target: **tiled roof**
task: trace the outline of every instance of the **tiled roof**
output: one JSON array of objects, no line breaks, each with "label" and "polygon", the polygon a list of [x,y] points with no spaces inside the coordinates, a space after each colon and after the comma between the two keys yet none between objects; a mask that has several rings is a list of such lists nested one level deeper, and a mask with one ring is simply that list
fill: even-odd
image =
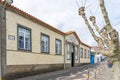
[{"label": "tiled roof", "polygon": [[80,43],[82,44],[90,48],[92,47],[82,42]]},{"label": "tiled roof", "polygon": [[101,50],[102,49],[98,46],[92,46],[91,49],[95,51],[100,52]]},{"label": "tiled roof", "polygon": [[[23,11],[20,9],[12,5],[7,4],[6,6],[7,10],[13,11],[14,12],[32,21],[47,28],[53,31],[62,35],[68,35],[73,33],[77,38],[80,44],[81,42],[82,44],[91,48],[91,47],[86,44],[82,42],[81,41],[78,36],[76,32],[74,31],[70,31],[65,33],[48,24],[37,18],[29,14],[24,11]],[[5,3],[1,1],[3,0],[0,0],[0,4],[4,4]]]},{"label": "tiled roof", "polygon": [[[29,14],[24,11],[23,11],[20,9],[12,5],[7,4],[6,6],[7,10],[13,11],[14,12],[30,20],[34,22],[47,28],[55,32],[60,34],[65,35],[65,33],[61,31],[50,25],[35,17]],[[4,4],[4,2],[1,2],[1,4]]]}]

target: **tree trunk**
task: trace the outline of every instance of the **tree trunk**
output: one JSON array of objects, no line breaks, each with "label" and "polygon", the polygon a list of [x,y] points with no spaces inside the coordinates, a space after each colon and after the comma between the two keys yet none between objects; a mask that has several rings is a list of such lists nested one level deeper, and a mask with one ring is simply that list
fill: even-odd
[{"label": "tree trunk", "polygon": [[120,61],[118,60],[114,62],[113,65],[113,70],[114,76],[114,80],[120,80]]}]

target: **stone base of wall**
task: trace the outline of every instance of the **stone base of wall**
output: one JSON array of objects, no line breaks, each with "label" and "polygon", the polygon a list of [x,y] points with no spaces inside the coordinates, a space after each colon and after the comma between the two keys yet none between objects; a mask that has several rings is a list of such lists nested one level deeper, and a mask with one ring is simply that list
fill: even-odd
[{"label": "stone base of wall", "polygon": [[[71,68],[71,64],[67,63],[69,64],[66,64],[66,69],[70,69]],[[75,63],[74,66],[75,67],[77,67],[81,65],[79,63]]]},{"label": "stone base of wall", "polygon": [[[6,75],[5,75],[3,80],[15,80],[13,79],[24,77],[33,75],[38,74],[50,72],[59,70],[63,70],[64,68],[64,64],[40,64],[38,65],[11,65],[7,66],[7,71],[6,69],[7,73]],[[66,64],[66,69],[70,69],[71,68],[71,64]],[[80,65],[76,63],[75,66],[75,67]]]},{"label": "stone base of wall", "polygon": [[66,69],[70,69],[71,68],[71,64],[67,63],[66,65]]},{"label": "stone base of wall", "polygon": [[79,65],[86,65],[91,63],[82,63]]},{"label": "stone base of wall", "polygon": [[79,63],[75,63],[75,67],[77,67],[81,65]]},{"label": "stone base of wall", "polygon": [[4,77],[6,78],[3,80],[15,80],[13,79],[18,78],[32,75],[44,73],[49,72],[60,70],[64,69],[64,64],[42,64],[38,65],[11,65],[7,66],[7,73]]}]

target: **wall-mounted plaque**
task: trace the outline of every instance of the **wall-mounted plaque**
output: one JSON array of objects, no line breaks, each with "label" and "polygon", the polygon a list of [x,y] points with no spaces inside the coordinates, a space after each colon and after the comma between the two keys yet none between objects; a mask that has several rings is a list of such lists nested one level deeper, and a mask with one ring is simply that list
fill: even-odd
[{"label": "wall-mounted plaque", "polygon": [[11,35],[8,35],[8,39],[11,40],[15,40],[15,36]]}]

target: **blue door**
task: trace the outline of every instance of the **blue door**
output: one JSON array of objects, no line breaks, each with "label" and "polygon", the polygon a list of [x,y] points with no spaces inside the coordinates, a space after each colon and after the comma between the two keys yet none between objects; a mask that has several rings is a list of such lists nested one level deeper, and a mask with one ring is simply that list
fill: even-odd
[{"label": "blue door", "polygon": [[94,64],[94,52],[91,52],[90,55],[90,63],[93,64]]}]

